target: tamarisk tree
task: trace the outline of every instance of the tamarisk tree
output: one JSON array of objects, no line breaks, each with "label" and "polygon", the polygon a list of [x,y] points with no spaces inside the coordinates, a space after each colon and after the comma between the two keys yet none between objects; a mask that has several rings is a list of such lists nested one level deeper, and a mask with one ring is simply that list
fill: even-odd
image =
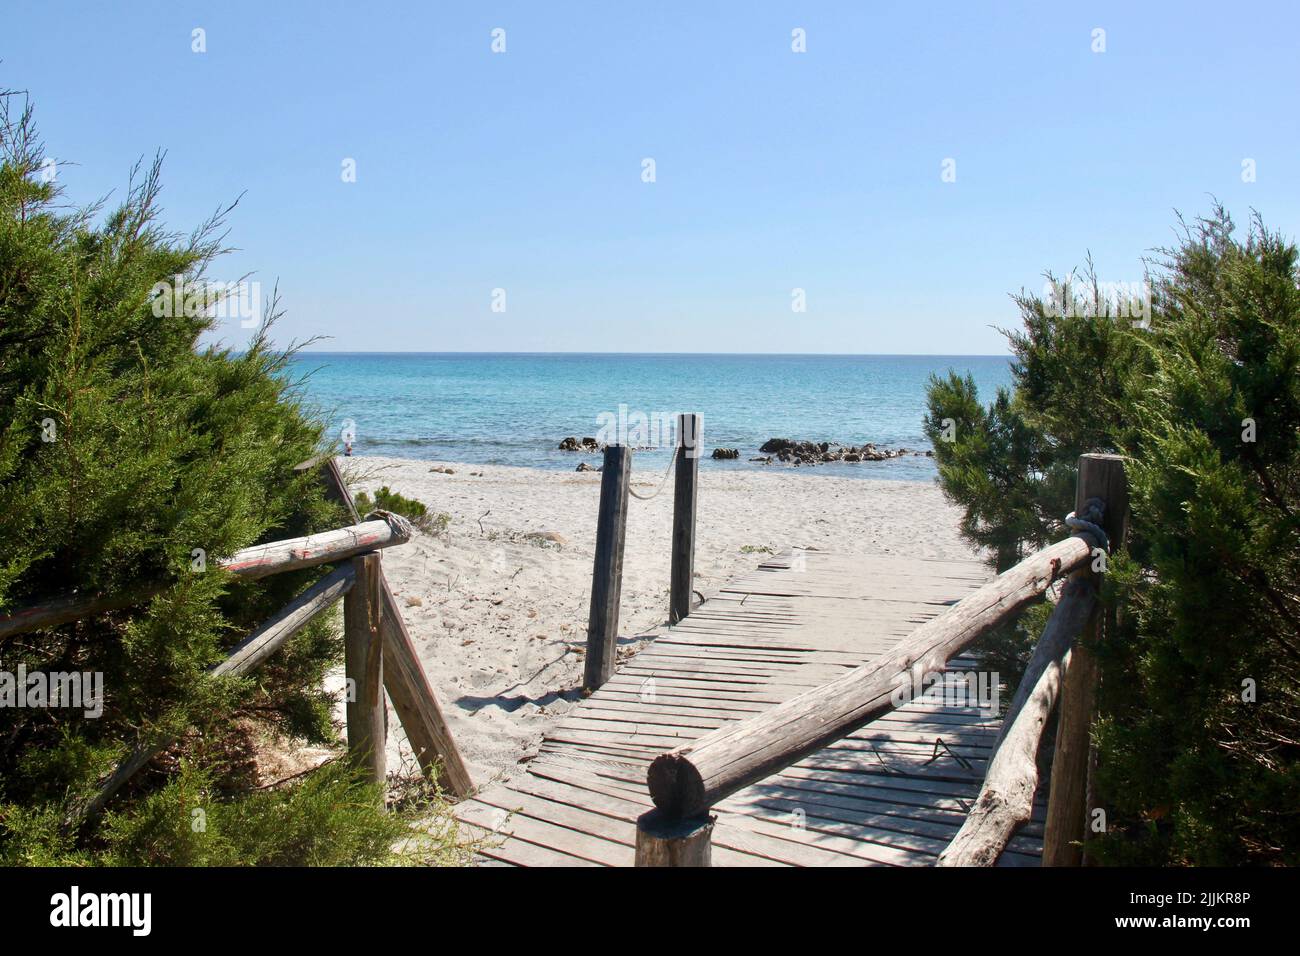
[{"label": "tamarisk tree", "polygon": [[[1116,621],[1097,648],[1102,676],[1094,738],[1097,750],[1096,806],[1088,852],[1116,863],[1267,864],[1300,862],[1300,562],[1300,274],[1295,243],[1268,231],[1257,215],[1240,239],[1227,212],[1217,205],[1207,217],[1180,223],[1180,242],[1151,261],[1149,314],[1133,322],[1135,311],[1103,301],[1091,262],[1082,280],[1053,282],[1054,296],[1017,296],[1022,328],[1006,332],[1013,356],[1013,386],[982,406],[972,381],[952,375],[930,381],[927,421],[945,494],[964,508],[963,532],[1003,569],[1022,554],[1068,532],[1059,521],[1072,505],[1074,459],[1084,451],[1114,451],[1130,456],[1131,522],[1127,550],[1111,559],[1103,596]],[[1021,658],[1036,629],[1021,623],[994,636],[996,654]]]},{"label": "tamarisk tree", "polygon": [[[136,168],[120,206],[69,210],[44,158],[29,108],[11,93],[0,100],[0,615],[61,594],[151,594],[126,607],[0,642],[0,675],[86,672],[103,680],[97,707],[0,707],[0,862],[256,863],[362,862],[386,856],[398,825],[340,764],[287,787],[265,788],[257,772],[258,747],[270,737],[333,744],[337,737],[321,678],[342,654],[336,622],[319,618],[251,679],[215,679],[206,671],[257,625],[328,569],[317,568],[253,581],[234,581],[211,560],[253,544],[347,523],[317,487],[315,477],[292,467],[322,449],[322,427],[307,414],[266,334],[275,306],[241,352],[199,343],[213,323],[209,309],[156,308],[161,283],[200,282],[220,254],[225,208],[186,237],[167,232],[159,222],[159,161]],[[182,738],[116,796],[105,819],[70,831],[64,817],[140,739],[157,733]]]}]

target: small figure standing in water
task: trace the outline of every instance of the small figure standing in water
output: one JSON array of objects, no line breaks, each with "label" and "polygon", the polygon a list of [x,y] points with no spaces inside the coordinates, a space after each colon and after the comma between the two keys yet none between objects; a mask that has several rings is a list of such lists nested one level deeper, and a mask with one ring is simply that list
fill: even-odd
[{"label": "small figure standing in water", "polygon": [[346,457],[352,457],[353,445],[356,435],[356,423],[351,419],[346,419],[340,431],[340,436],[344,444],[344,453]]}]

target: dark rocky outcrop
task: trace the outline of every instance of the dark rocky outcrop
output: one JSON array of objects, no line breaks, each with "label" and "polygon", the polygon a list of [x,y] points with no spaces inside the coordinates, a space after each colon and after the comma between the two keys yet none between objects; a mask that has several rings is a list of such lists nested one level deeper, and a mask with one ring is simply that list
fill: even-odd
[{"label": "dark rocky outcrop", "polygon": [[[873,442],[858,446],[827,442],[800,441],[783,438],[771,438],[760,447],[759,452],[774,456],[778,461],[796,466],[834,462],[856,463],[865,462],[876,462],[908,455],[932,455],[932,452],[911,451],[905,448],[891,449],[877,447]],[[751,461],[761,461],[764,459],[751,459]]]},{"label": "dark rocky outcrop", "polygon": [[570,436],[565,438],[559,443],[558,450],[564,451],[585,452],[593,452],[601,449],[594,437],[584,437],[580,440],[574,436]]},{"label": "dark rocky outcrop", "polygon": [[739,459],[740,453],[738,449],[734,448],[715,448],[712,453],[712,459],[729,460]]}]

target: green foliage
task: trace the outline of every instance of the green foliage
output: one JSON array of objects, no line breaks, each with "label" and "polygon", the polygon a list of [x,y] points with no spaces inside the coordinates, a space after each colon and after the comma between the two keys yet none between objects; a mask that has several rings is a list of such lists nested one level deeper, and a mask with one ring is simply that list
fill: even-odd
[{"label": "green foliage", "polygon": [[[252,677],[215,681],[206,672],[261,622],[328,569],[313,569],[250,581],[234,580],[216,567],[217,558],[258,542],[295,536],[343,523],[338,508],[324,500],[317,478],[292,467],[321,450],[322,427],[307,414],[284,373],[288,355],[271,348],[266,333],[276,306],[243,352],[198,345],[213,318],[153,307],[161,282],[201,281],[219,253],[223,210],[188,237],[167,233],[158,222],[159,163],[135,171],[122,204],[115,211],[67,211],[54,184],[40,181],[42,154],[29,111],[11,112],[12,97],[0,96],[0,541],[0,614],[62,594],[156,592],[129,608],[0,642],[0,670],[97,672],[103,675],[103,715],[88,719],[79,708],[0,708],[0,861],[29,863],[335,863],[379,860],[396,834],[377,801],[338,770],[312,775],[292,788],[258,792],[248,768],[258,739],[282,736],[337,743],[321,678],[339,660],[341,643],[334,622],[320,617]],[[73,836],[58,826],[70,804],[87,793],[138,739],[164,732],[182,740],[118,794],[102,824]],[[182,810],[206,799],[210,825],[206,834],[190,833]],[[166,771],[179,759],[188,769],[172,779]]]},{"label": "green foliage", "polygon": [[337,761],[305,777],[292,787],[256,792],[238,801],[214,800],[211,776],[184,764],[174,778],[127,813],[111,814],[105,822],[105,837],[109,847],[108,863],[131,866],[152,864],[194,866],[271,865],[336,865],[386,859],[390,845],[406,832],[405,822],[374,810],[382,797],[375,786],[362,784]]},{"label": "green foliage", "polygon": [[[1185,227],[1179,247],[1165,251],[1154,279],[1149,328],[1024,296],[1018,299],[1024,330],[1010,333],[1015,390],[981,409],[972,383],[953,378],[931,382],[928,423],[945,492],[966,508],[963,530],[1004,568],[1020,554],[1066,533],[1055,521],[1072,507],[1075,458],[1084,451],[1118,451],[1130,456],[1131,525],[1127,553],[1112,558],[1102,597],[1117,621],[1098,650],[1103,672],[1097,727],[1099,790],[1110,828],[1094,848],[1110,862],[1209,864],[1300,862],[1300,743],[1300,427],[1300,279],[1296,247],[1253,220],[1245,241],[1235,240],[1231,218],[1220,208]],[[1038,631],[1021,622],[1013,627],[1021,653]],[[939,441],[943,417],[956,420],[955,442]],[[1259,699],[1242,699],[1252,681]],[[1086,288],[1098,299],[1090,268]]]},{"label": "green foliage", "polygon": [[426,505],[418,500],[407,498],[385,485],[376,490],[373,500],[364,490],[354,497],[355,505],[359,513],[363,515],[373,510],[382,510],[401,515],[411,520],[414,525],[421,530],[433,534],[438,534],[446,530],[450,522],[450,515],[446,513],[430,513]]},{"label": "green foliage", "polygon": [[478,845],[460,842],[448,822],[448,808],[441,794],[422,782],[397,806],[386,812],[380,787],[364,782],[343,761],[333,761],[285,785],[254,791],[233,799],[219,791],[212,775],[183,760],[174,775],[162,786],[119,810],[105,814],[95,854],[78,848],[61,825],[61,817],[49,806],[0,808],[0,826],[12,837],[0,844],[0,866],[66,866],[71,865],[260,866],[390,864],[464,865]]},{"label": "green foliage", "polygon": [[[1026,552],[1041,546],[1050,533],[1051,514],[1060,489],[1043,474],[1050,464],[1050,450],[1026,420],[1008,392],[1001,390],[987,410],[979,404],[973,378],[962,379],[952,372],[945,380],[932,375],[924,429],[935,447],[935,456],[942,482],[950,495],[968,504],[962,523],[962,532],[980,547],[990,549],[996,570],[1002,571],[1018,562]],[[955,440],[945,440],[945,433],[952,435]]]}]

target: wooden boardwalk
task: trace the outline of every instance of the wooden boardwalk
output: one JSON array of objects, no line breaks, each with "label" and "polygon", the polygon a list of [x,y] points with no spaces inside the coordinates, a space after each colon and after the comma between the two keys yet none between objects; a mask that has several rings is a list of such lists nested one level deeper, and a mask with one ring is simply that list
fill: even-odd
[{"label": "wooden boardwalk", "polygon": [[[989,578],[988,568],[976,562],[923,560],[807,551],[777,556],[731,582],[673,629],[664,628],[645,650],[623,663],[612,680],[569,713],[547,736],[527,772],[506,784],[494,785],[457,807],[457,816],[472,834],[492,831],[482,855],[499,863],[530,866],[633,865],[636,818],[651,806],[644,775],[653,757],[733,720],[752,715],[872,659]],[[930,865],[957,831],[976,796],[1000,721],[975,710],[920,702],[907,705],[719,804],[713,839],[713,865]],[[1033,819],[1010,841],[1001,865],[1037,865],[1041,853],[1043,800],[1041,792]],[[976,670],[973,659],[953,660],[950,672]]]}]

